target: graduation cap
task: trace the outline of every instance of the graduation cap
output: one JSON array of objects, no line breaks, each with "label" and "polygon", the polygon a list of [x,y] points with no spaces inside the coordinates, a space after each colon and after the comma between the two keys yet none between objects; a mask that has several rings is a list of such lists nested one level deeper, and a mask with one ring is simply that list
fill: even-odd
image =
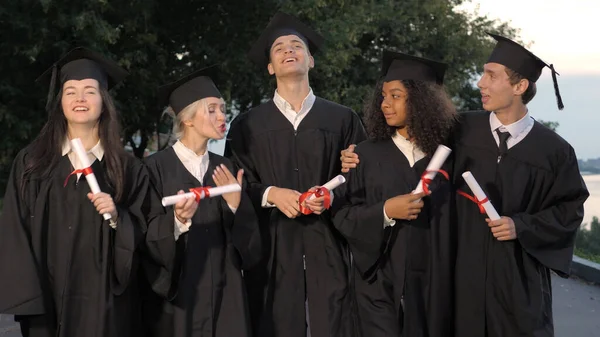
[{"label": "graduation cap", "polygon": [[66,81],[73,80],[93,79],[97,80],[101,88],[109,90],[124,79],[129,73],[116,63],[93,51],[82,47],[77,47],[64,55],[35,80],[38,82],[47,78],[50,76],[50,83],[46,110],[50,112],[54,98],[57,79],[59,77],[61,87]]},{"label": "graduation cap", "polygon": [[324,38],[315,31],[293,16],[282,12],[277,12],[272,18],[267,26],[263,31],[260,36],[254,43],[249,53],[249,58],[254,62],[260,65],[267,65],[269,61],[270,50],[275,40],[282,36],[291,35],[295,35],[302,39],[309,49],[311,53],[317,52],[324,42]]},{"label": "graduation cap", "polygon": [[495,39],[497,43],[488,60],[488,63],[492,62],[501,64],[521,75],[530,81],[535,82],[538,80],[545,66],[551,69],[557,103],[561,111],[564,107],[559,90],[556,75],[558,74],[555,70],[552,64],[548,64],[519,44],[505,37],[488,32],[487,34]]},{"label": "graduation cap", "polygon": [[159,98],[161,106],[169,105],[174,109],[175,114],[179,114],[185,107],[198,100],[208,97],[214,97],[221,98],[222,96],[211,78],[216,78],[218,68],[216,64],[196,71],[174,82],[159,87]]},{"label": "graduation cap", "polygon": [[444,75],[447,68],[446,64],[439,62],[406,54],[385,50],[382,59],[382,67],[381,71],[385,82],[396,80],[414,80],[428,82],[434,82],[440,85],[443,84]]}]

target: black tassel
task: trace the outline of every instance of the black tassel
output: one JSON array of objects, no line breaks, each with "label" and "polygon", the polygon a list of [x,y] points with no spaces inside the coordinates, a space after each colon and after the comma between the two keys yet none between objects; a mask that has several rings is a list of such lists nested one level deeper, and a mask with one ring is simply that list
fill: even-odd
[{"label": "black tassel", "polygon": [[55,64],[52,69],[52,72],[50,81],[48,94],[47,99],[46,105],[45,109],[49,115],[53,106],[53,102],[56,94],[55,93],[55,89],[57,77],[57,65]]},{"label": "black tassel", "polygon": [[550,67],[552,74],[552,76],[554,87],[556,97],[559,110],[563,110],[564,107],[562,99],[560,93],[557,81],[556,73],[557,75],[557,73],[554,68],[552,64],[551,63]]}]

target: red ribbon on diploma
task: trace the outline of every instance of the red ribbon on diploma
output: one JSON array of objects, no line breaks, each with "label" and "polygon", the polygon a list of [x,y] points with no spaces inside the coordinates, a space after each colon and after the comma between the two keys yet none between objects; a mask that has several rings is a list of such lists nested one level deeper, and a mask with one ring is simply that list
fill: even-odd
[{"label": "red ribbon on diploma", "polygon": [[429,185],[432,181],[432,179],[425,178],[425,177],[428,173],[437,172],[443,175],[446,179],[447,180],[449,180],[449,175],[445,170],[439,169],[441,170],[433,171],[427,171],[427,170],[422,174],[421,178],[423,190],[426,194],[429,194],[429,189],[428,187]]},{"label": "red ribbon on diploma", "polygon": [[470,195],[465,192],[458,190],[457,193],[462,196],[470,200],[476,204],[478,205],[481,215],[486,213],[484,208],[483,205],[485,203],[489,201],[489,200],[486,196],[486,198],[482,200],[478,200],[475,196]]},{"label": "red ribbon on diploma", "polygon": [[314,212],[307,208],[302,205],[306,199],[313,195],[318,198],[319,197],[324,196],[324,201],[323,205],[325,209],[329,209],[331,205],[331,195],[328,189],[323,187],[319,187],[314,191],[309,191],[302,194],[299,198],[299,204],[300,212],[305,215],[308,215]]},{"label": "red ribbon on diploma", "polygon": [[202,198],[202,192],[204,192],[204,197],[209,197],[210,195],[210,188],[208,187],[198,187],[194,188],[189,188],[190,192],[194,193],[196,202],[199,203]]},{"label": "red ribbon on diploma", "polygon": [[81,173],[85,176],[89,175],[87,174],[92,174],[93,172],[91,167],[86,167],[88,168],[78,169],[77,169],[70,173],[66,178],[64,183],[64,187],[66,187],[67,184],[69,179],[72,175]]}]

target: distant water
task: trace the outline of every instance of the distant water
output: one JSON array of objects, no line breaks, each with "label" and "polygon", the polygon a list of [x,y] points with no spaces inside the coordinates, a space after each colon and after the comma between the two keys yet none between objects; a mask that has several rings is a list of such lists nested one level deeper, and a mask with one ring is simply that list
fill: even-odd
[{"label": "distant water", "polygon": [[585,214],[583,223],[590,224],[593,216],[596,216],[600,218],[600,174],[595,174],[593,175],[584,175],[583,177],[590,194],[589,197],[584,205]]}]

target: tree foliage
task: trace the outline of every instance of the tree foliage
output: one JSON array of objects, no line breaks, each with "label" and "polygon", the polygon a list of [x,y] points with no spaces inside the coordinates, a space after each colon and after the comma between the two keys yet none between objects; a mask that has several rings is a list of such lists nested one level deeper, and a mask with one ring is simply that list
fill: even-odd
[{"label": "tree foliage", "polygon": [[[505,23],[455,10],[464,0],[375,0],[359,1],[337,0],[284,0],[224,1],[97,0],[81,1],[53,0],[3,0],[0,6],[0,49],[2,81],[0,87],[0,193],[3,194],[11,162],[17,152],[35,137],[47,118],[43,108],[47,92],[47,83],[34,83],[35,79],[61,55],[77,45],[92,48],[114,59],[131,73],[126,82],[115,89],[114,96],[122,114],[124,144],[129,143],[137,156],[142,156],[153,135],[161,125],[161,107],[157,105],[156,88],[194,70],[216,63],[222,64],[222,71],[217,82],[228,103],[230,116],[239,111],[244,111],[273,95],[274,83],[264,68],[252,64],[247,57],[248,50],[272,15],[279,9],[297,16],[319,31],[327,40],[325,48],[315,54],[316,67],[311,72],[311,86],[317,95],[350,106],[360,113],[366,96],[372,88],[380,72],[380,57],[382,49],[391,49],[447,62],[450,66],[446,76],[447,87],[460,110],[480,108],[479,94],[473,84],[494,44],[484,33],[489,30],[513,37],[518,33]],[[141,135],[139,145],[131,140],[137,132]]]},{"label": "tree foliage", "polygon": [[576,250],[576,254],[580,256],[594,261],[600,264],[600,223],[598,217],[594,216],[588,230],[585,224],[581,226],[577,235],[575,245]]}]

